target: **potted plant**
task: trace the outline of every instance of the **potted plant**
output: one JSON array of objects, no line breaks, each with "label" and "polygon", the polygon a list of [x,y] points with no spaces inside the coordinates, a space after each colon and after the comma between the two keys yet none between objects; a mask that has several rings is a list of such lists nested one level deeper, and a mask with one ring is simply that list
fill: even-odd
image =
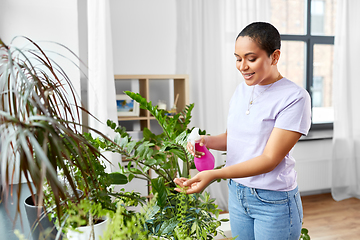
[{"label": "potted plant", "polygon": [[[217,230],[221,223],[217,218],[221,211],[207,193],[188,195],[174,191],[175,185],[173,179],[178,176],[189,177],[190,169],[194,167],[192,155],[188,153],[186,149],[187,139],[191,131],[188,127],[191,118],[191,114],[194,104],[190,104],[181,112],[171,116],[164,110],[160,110],[150,102],[148,102],[140,94],[127,91],[126,94],[131,98],[138,102],[141,108],[148,110],[155,118],[163,129],[163,133],[156,135],[146,128],[143,131],[144,139],[137,141],[133,141],[131,137],[127,134],[126,129],[108,120],[108,126],[112,128],[117,134],[113,142],[103,139],[101,147],[105,150],[115,152],[121,154],[129,163],[127,167],[120,166],[120,173],[127,175],[130,182],[134,177],[148,180],[151,186],[152,193],[157,195],[157,211],[151,218],[147,219],[145,226],[153,236],[159,236],[170,239],[181,239],[185,236],[191,239],[211,239],[222,231]],[[150,176],[149,170],[155,171],[157,177]]]},{"label": "potted plant", "polygon": [[112,212],[106,209],[103,209],[101,203],[95,203],[92,199],[88,199],[86,198],[75,204],[74,205],[70,204],[67,206],[69,207],[67,211],[68,215],[66,222],[68,226],[66,235],[68,240],[72,240],[91,239],[99,240],[106,228],[109,221],[109,216]]},{"label": "potted plant", "polygon": [[[82,153],[86,155],[83,159],[89,163],[83,163],[79,166],[69,166],[70,173],[76,181],[78,190],[82,191],[82,196],[80,201],[75,201],[69,198],[61,203],[64,214],[59,217],[54,212],[54,218],[56,218],[58,226],[68,232],[67,237],[70,239],[88,239],[91,232],[95,230],[94,236],[96,240],[102,235],[102,231],[106,228],[107,222],[117,210],[119,200],[128,206],[136,206],[145,203],[145,198],[141,197],[139,193],[135,192],[126,192],[123,188],[116,192],[113,191],[113,185],[122,184],[127,183],[127,177],[119,173],[106,173],[104,161],[100,159],[101,155],[97,154],[88,155],[85,148]],[[92,165],[94,169],[94,174],[81,174],[79,167],[87,164]],[[99,148],[99,141],[93,138],[90,133],[84,133],[84,137],[96,148]],[[123,211],[125,221],[131,218],[134,212],[130,211]],[[52,206],[54,202],[46,202],[45,205]],[[78,158],[79,156],[71,154],[71,158]],[[45,195],[52,190],[48,187]],[[99,233],[96,232],[96,228],[100,228]],[[89,185],[87,188],[85,185],[86,181]],[[48,199],[53,200],[50,195]],[[92,191],[87,191],[88,187]]]},{"label": "potted plant", "polygon": [[[80,116],[83,112],[89,114],[78,101],[77,96],[71,81],[65,72],[56,62],[52,60],[38,44],[26,37],[20,37],[21,40],[25,40],[31,46],[22,48],[16,47],[15,42],[19,37],[15,37],[8,46],[0,39],[0,103],[1,173],[3,190],[7,193],[12,190],[14,172],[17,167],[21,171],[17,180],[21,183],[24,177],[31,194],[31,198],[34,204],[40,206],[36,218],[39,223],[41,211],[48,211],[48,203],[52,202],[51,209],[55,211],[60,220],[63,216],[65,208],[63,203],[69,200],[68,190],[72,191],[71,201],[80,202],[80,196],[76,190],[79,186],[86,197],[96,189],[94,197],[105,192],[109,194],[107,197],[101,195],[104,205],[109,208],[111,204],[106,201],[112,196],[100,184],[89,176],[96,176],[99,172],[94,163],[99,161],[101,154],[96,146],[84,136],[82,130],[89,129],[106,139],[105,135],[95,129],[90,128],[81,124]],[[44,195],[43,187],[46,183],[51,191]],[[22,185],[20,183],[16,193],[18,200],[21,192]],[[119,180],[120,173],[108,177]],[[16,202],[18,211],[20,207],[20,202]],[[67,190],[61,179],[67,183]],[[76,169],[76,174],[71,170]],[[57,57],[63,57],[59,53]],[[61,45],[72,53],[69,49]]]},{"label": "potted plant", "polygon": [[149,235],[149,231],[144,228],[146,219],[152,216],[156,212],[157,206],[155,201],[156,197],[155,197],[145,205],[144,205],[140,212],[133,213],[130,218],[126,218],[128,210],[127,208],[129,204],[121,200],[117,202],[117,209],[115,213],[111,216],[111,221],[108,225],[107,229],[104,233],[104,239],[124,239],[128,240],[132,239],[147,240],[159,239],[153,237]]}]

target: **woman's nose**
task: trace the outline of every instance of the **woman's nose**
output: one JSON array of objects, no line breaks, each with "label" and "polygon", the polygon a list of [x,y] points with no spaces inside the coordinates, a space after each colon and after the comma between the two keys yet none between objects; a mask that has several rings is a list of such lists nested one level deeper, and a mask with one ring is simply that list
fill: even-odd
[{"label": "woman's nose", "polygon": [[239,70],[242,71],[246,70],[248,67],[248,66],[245,61],[242,61],[239,66]]}]

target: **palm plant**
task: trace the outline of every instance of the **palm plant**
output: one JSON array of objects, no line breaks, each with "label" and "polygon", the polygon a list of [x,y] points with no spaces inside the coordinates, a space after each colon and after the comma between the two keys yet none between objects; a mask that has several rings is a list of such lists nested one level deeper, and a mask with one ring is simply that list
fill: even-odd
[{"label": "palm plant", "polygon": [[[40,46],[29,38],[20,37],[28,42],[29,47],[18,48],[13,44],[18,37],[13,39],[8,46],[0,38],[0,102],[1,170],[2,181],[5,193],[11,190],[7,187],[13,183],[15,168],[20,170],[18,182],[20,183],[23,175],[32,195],[37,194],[40,204],[44,198],[43,186],[46,181],[51,188],[51,196],[54,200],[59,217],[61,214],[60,202],[67,198],[63,184],[59,181],[58,174],[60,168],[64,177],[78,200],[79,197],[76,190],[77,183],[71,172],[71,167],[76,166],[81,176],[90,175],[96,172],[90,161],[83,161],[89,155],[100,156],[99,151],[82,135],[81,128],[87,127],[80,123],[80,116],[84,111],[89,114],[80,104],[71,81],[68,76],[60,66],[48,56]],[[90,187],[96,187],[96,182],[89,183],[87,178],[82,178],[85,191],[91,191]],[[21,188],[21,183],[16,193],[19,199]],[[99,131],[91,130],[106,138]],[[69,49],[61,45],[64,48],[73,54]],[[17,209],[19,209],[19,203],[17,201]]]}]

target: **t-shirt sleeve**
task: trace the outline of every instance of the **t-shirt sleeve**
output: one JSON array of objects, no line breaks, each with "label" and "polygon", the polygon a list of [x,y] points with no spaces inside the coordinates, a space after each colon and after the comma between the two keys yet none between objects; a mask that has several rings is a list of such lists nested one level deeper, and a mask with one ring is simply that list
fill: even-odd
[{"label": "t-shirt sleeve", "polygon": [[290,98],[286,100],[284,104],[284,108],[279,112],[276,118],[275,125],[274,127],[287,130],[298,132],[304,135],[307,135],[311,124],[311,102],[309,94],[306,90],[302,89],[302,90],[295,94]]}]

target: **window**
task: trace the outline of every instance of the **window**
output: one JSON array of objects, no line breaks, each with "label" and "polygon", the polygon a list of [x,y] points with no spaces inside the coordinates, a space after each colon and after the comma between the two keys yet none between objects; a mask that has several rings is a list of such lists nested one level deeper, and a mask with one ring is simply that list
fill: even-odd
[{"label": "window", "polygon": [[270,21],[280,32],[282,39],[281,60],[278,65],[281,73],[294,82],[303,87],[310,93],[312,100],[312,128],[332,128],[333,123],[332,90],[333,52],[336,5],[336,0],[270,0],[271,4],[271,16]]}]

